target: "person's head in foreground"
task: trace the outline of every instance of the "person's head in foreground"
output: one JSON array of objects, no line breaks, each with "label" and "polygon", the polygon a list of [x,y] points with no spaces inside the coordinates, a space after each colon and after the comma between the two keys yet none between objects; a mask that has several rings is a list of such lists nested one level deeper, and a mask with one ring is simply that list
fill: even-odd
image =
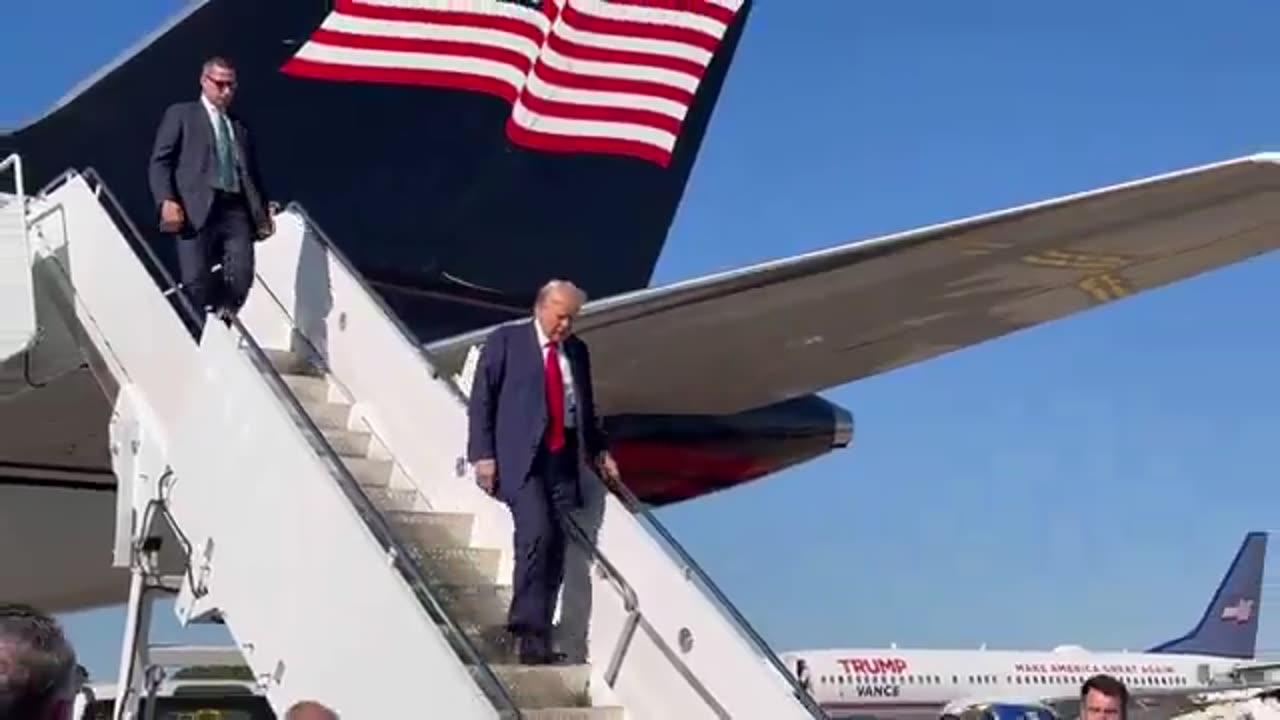
[{"label": "person's head in foreground", "polygon": [[338,714],[321,704],[313,701],[301,701],[296,703],[287,710],[284,720],[339,720]]},{"label": "person's head in foreground", "polygon": [[1091,676],[1081,687],[1080,720],[1122,720],[1127,717],[1128,693],[1126,686],[1117,678],[1104,674]]},{"label": "person's head in foreground", "polygon": [[70,720],[81,676],[74,651],[56,620],[30,606],[17,604],[0,604],[0,720]]}]

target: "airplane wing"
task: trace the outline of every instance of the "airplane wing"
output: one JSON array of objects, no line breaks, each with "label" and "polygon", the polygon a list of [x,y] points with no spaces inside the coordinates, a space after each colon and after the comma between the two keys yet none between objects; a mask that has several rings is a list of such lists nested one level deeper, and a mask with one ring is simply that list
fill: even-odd
[{"label": "airplane wing", "polygon": [[[1280,246],[1280,152],[1239,158],[830,249],[589,303],[578,320],[578,333],[591,344],[598,401],[606,413],[730,413],[767,405],[927,359],[1252,257]],[[486,329],[431,344],[426,348],[455,373],[462,366],[467,350],[489,333]]]}]

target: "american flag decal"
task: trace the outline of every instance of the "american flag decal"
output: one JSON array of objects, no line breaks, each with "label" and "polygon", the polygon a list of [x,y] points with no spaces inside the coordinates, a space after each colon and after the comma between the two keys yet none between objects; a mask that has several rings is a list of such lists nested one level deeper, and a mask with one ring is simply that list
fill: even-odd
[{"label": "american flag decal", "polygon": [[1221,619],[1243,624],[1248,623],[1252,616],[1254,604],[1252,600],[1241,598],[1233,605],[1225,607],[1221,614]]},{"label": "american flag decal", "polygon": [[291,75],[328,80],[422,85],[475,91],[497,95],[513,105],[505,128],[512,143],[550,151],[610,153],[641,158],[666,167],[701,80],[743,0],[336,0],[334,10],[282,70]]}]

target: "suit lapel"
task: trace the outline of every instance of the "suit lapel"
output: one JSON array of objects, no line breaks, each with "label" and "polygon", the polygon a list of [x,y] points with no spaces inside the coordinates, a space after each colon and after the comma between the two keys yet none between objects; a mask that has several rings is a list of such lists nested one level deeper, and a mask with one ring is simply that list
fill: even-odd
[{"label": "suit lapel", "polygon": [[584,427],[584,405],[582,367],[578,360],[577,345],[578,341],[576,337],[570,336],[563,344],[571,375],[575,401],[575,424],[579,431]]},{"label": "suit lapel", "polygon": [[543,356],[535,321],[529,321],[525,335],[527,340],[526,345],[531,355],[531,362],[535,368],[541,368],[543,363]]},{"label": "suit lapel", "polygon": [[216,137],[212,122],[202,100],[198,99],[192,105],[192,111],[194,124],[202,133],[210,160],[216,163]]}]

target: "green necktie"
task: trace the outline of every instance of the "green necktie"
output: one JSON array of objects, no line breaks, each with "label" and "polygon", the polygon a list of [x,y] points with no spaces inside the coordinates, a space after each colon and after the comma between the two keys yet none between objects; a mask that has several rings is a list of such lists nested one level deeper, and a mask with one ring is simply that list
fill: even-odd
[{"label": "green necktie", "polygon": [[217,147],[219,183],[222,189],[231,192],[236,190],[236,180],[234,154],[232,149],[231,132],[225,113],[218,111],[217,115],[218,127],[216,142]]}]

